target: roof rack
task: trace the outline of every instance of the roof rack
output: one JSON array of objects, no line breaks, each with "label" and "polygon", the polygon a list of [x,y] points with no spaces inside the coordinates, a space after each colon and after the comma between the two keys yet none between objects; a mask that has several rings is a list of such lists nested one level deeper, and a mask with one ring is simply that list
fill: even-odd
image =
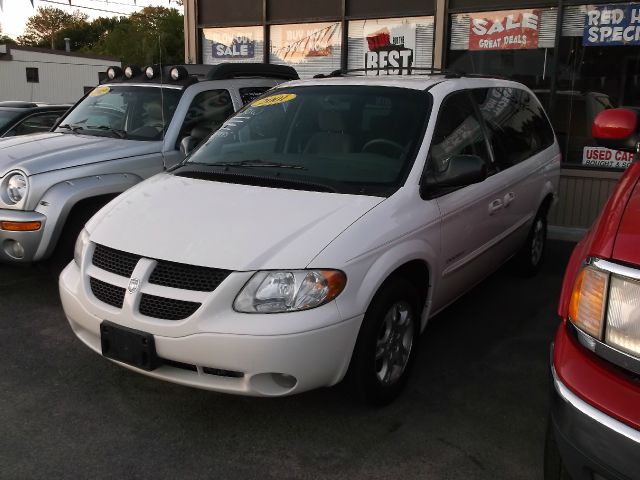
[{"label": "roof rack", "polygon": [[313,78],[326,78],[347,76],[354,73],[373,73],[380,74],[404,76],[409,75],[442,75],[448,78],[477,77],[478,78],[488,78],[509,79],[506,77],[486,74],[468,73],[458,70],[444,69],[432,67],[411,67],[407,68],[393,67],[380,67],[376,68],[341,69],[332,71],[328,74],[317,74]]},{"label": "roof rack", "polygon": [[219,80],[246,77],[264,77],[281,79],[286,80],[293,80],[300,79],[295,69],[289,66],[283,65],[278,65],[259,63],[223,63],[218,65],[211,67],[206,76],[206,80]]}]

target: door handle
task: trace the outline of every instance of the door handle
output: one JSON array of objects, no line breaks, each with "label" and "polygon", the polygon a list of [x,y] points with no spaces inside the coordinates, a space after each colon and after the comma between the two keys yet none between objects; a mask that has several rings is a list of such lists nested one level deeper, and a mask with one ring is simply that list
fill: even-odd
[{"label": "door handle", "polygon": [[507,208],[511,202],[512,203],[514,199],[515,201],[516,196],[514,192],[508,192],[504,197],[504,207]]},{"label": "door handle", "polygon": [[503,207],[503,201],[500,199],[495,199],[489,204],[488,211],[489,211],[489,215],[493,215],[495,212]]}]

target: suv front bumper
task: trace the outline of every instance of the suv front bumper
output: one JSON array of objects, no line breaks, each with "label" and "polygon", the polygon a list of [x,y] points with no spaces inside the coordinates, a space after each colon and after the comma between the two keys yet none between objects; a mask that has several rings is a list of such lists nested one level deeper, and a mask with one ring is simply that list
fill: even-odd
[{"label": "suv front bumper", "polygon": [[640,431],[606,414],[583,400],[568,388],[558,376],[552,362],[551,369],[552,377],[551,424],[562,460],[568,472],[574,480],[592,480],[596,478],[611,480],[630,480],[638,477],[638,458],[640,454]]},{"label": "suv front bumper", "polygon": [[0,222],[14,222],[19,223],[40,222],[40,228],[36,230],[26,231],[5,230],[0,227],[0,262],[27,263],[37,259],[37,254],[44,234],[46,223],[46,216],[38,212],[2,209],[0,209]]}]

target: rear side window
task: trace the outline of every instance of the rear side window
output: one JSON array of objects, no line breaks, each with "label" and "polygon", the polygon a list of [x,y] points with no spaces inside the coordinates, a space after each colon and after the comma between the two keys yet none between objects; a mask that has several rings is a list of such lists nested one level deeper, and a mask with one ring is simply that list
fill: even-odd
[{"label": "rear side window", "polygon": [[477,155],[486,161],[489,171],[492,170],[488,151],[480,120],[477,115],[468,93],[464,90],[448,96],[442,103],[433,135],[427,169],[432,172],[441,172],[446,170],[450,157],[457,155]]},{"label": "rear side window", "polygon": [[241,99],[243,105],[246,105],[254,100],[260,96],[265,92],[271,89],[273,87],[246,87],[244,88],[240,88],[239,91]]},{"label": "rear side window", "polygon": [[497,166],[501,169],[506,169],[521,162],[552,145],[554,140],[553,131],[538,101],[527,91],[511,87],[496,87],[485,89],[473,89],[472,93],[478,105],[486,126]]}]

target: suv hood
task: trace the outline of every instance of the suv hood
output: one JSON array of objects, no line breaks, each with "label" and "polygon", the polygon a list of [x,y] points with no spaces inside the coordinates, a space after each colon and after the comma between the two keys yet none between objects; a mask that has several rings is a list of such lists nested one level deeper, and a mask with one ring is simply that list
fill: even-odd
[{"label": "suv hood", "polygon": [[615,260],[636,265],[640,265],[640,248],[638,248],[640,244],[640,183],[636,183],[630,198],[624,210],[616,236],[612,256]]},{"label": "suv hood", "polygon": [[94,136],[70,133],[46,132],[3,139],[0,143],[0,177],[4,176],[10,170],[19,169],[30,175],[81,165],[134,156],[156,153],[161,150],[161,142],[138,141],[99,136]]},{"label": "suv hood", "polygon": [[385,199],[376,197],[302,191],[232,184],[160,174],[127,191],[102,209],[87,225],[91,241],[113,248],[148,257],[182,263],[240,271],[264,269],[305,268],[322,249],[361,216]]}]

